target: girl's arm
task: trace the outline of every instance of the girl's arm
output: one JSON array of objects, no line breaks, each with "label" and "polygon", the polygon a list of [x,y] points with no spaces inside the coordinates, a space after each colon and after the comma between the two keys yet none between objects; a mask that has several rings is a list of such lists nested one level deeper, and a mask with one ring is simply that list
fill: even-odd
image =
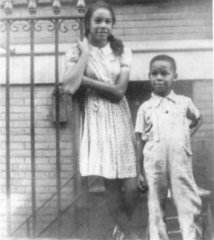
[{"label": "girl's arm", "polygon": [[130,72],[128,68],[122,66],[120,74],[116,83],[114,84],[107,83],[98,81],[94,81],[94,80],[85,76],[83,76],[82,85],[83,86],[90,88],[100,93],[104,96],[108,98],[113,101],[120,101],[123,97],[125,94],[127,87],[129,79],[129,76]]},{"label": "girl's arm", "polygon": [[136,133],[137,145],[136,153],[137,163],[137,170],[138,188],[140,192],[144,192],[147,191],[148,187],[146,182],[145,175],[143,167],[144,156],[143,155],[143,150],[145,145],[145,141],[142,140],[141,135],[143,134],[139,133]]},{"label": "girl's arm", "polygon": [[77,63],[76,63],[74,67],[72,66],[67,66],[64,73],[63,78],[63,85],[65,92],[67,92],[73,94],[79,87],[83,78],[83,74],[87,64],[89,56],[89,49],[87,37],[86,39],[85,37],[81,43],[78,39],[78,46],[80,50],[81,54],[79,59]]},{"label": "girl's arm", "polygon": [[203,119],[201,115],[200,116],[197,120],[193,121],[192,122],[189,127],[190,127],[191,131],[190,129],[190,137],[192,137],[198,130],[202,124],[203,123]]}]

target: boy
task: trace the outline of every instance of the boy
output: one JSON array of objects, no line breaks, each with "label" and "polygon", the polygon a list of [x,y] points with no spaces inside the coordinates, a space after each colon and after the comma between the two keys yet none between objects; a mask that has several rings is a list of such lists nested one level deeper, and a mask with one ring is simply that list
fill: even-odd
[{"label": "boy", "polygon": [[[192,102],[190,98],[175,94],[172,89],[173,82],[177,79],[175,60],[171,57],[166,55],[158,55],[151,60],[149,78],[153,88],[153,92],[150,99],[141,105],[138,112],[135,131],[137,136],[138,183],[139,190],[144,191],[147,182],[149,189],[148,196],[149,224],[148,231],[150,240],[169,240],[164,219],[164,212],[168,189],[171,190],[173,200],[177,209],[181,232],[184,240],[196,240],[201,239],[200,214],[201,208],[201,201],[197,192],[197,187],[193,178],[191,161],[190,138],[198,129],[202,123],[202,119],[199,112]],[[141,171],[143,168],[145,172],[145,177]],[[144,167],[141,168],[142,159]]]}]

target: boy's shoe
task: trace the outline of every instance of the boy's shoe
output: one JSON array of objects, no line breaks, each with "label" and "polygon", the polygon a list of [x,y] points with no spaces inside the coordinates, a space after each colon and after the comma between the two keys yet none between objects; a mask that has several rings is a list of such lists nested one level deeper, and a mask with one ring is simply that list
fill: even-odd
[{"label": "boy's shoe", "polygon": [[118,225],[116,225],[113,231],[113,234],[112,235],[114,240],[125,240],[125,235],[124,234],[120,229]]}]

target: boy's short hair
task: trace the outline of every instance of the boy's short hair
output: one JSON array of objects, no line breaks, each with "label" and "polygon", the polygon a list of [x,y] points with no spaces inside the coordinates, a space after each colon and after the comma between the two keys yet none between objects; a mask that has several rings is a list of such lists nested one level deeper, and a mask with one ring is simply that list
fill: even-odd
[{"label": "boy's short hair", "polygon": [[158,55],[153,58],[150,62],[150,67],[151,69],[151,65],[156,61],[166,61],[170,63],[175,73],[176,71],[177,66],[176,68],[176,63],[174,59],[175,58],[173,58],[170,56],[162,54],[163,55]]}]

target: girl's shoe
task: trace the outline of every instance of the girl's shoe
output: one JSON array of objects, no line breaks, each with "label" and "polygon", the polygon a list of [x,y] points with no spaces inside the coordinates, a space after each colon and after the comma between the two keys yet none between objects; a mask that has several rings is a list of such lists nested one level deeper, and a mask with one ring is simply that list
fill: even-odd
[{"label": "girl's shoe", "polygon": [[116,225],[113,231],[113,234],[112,235],[114,240],[125,240],[125,235],[124,234],[120,229],[118,225]]}]

